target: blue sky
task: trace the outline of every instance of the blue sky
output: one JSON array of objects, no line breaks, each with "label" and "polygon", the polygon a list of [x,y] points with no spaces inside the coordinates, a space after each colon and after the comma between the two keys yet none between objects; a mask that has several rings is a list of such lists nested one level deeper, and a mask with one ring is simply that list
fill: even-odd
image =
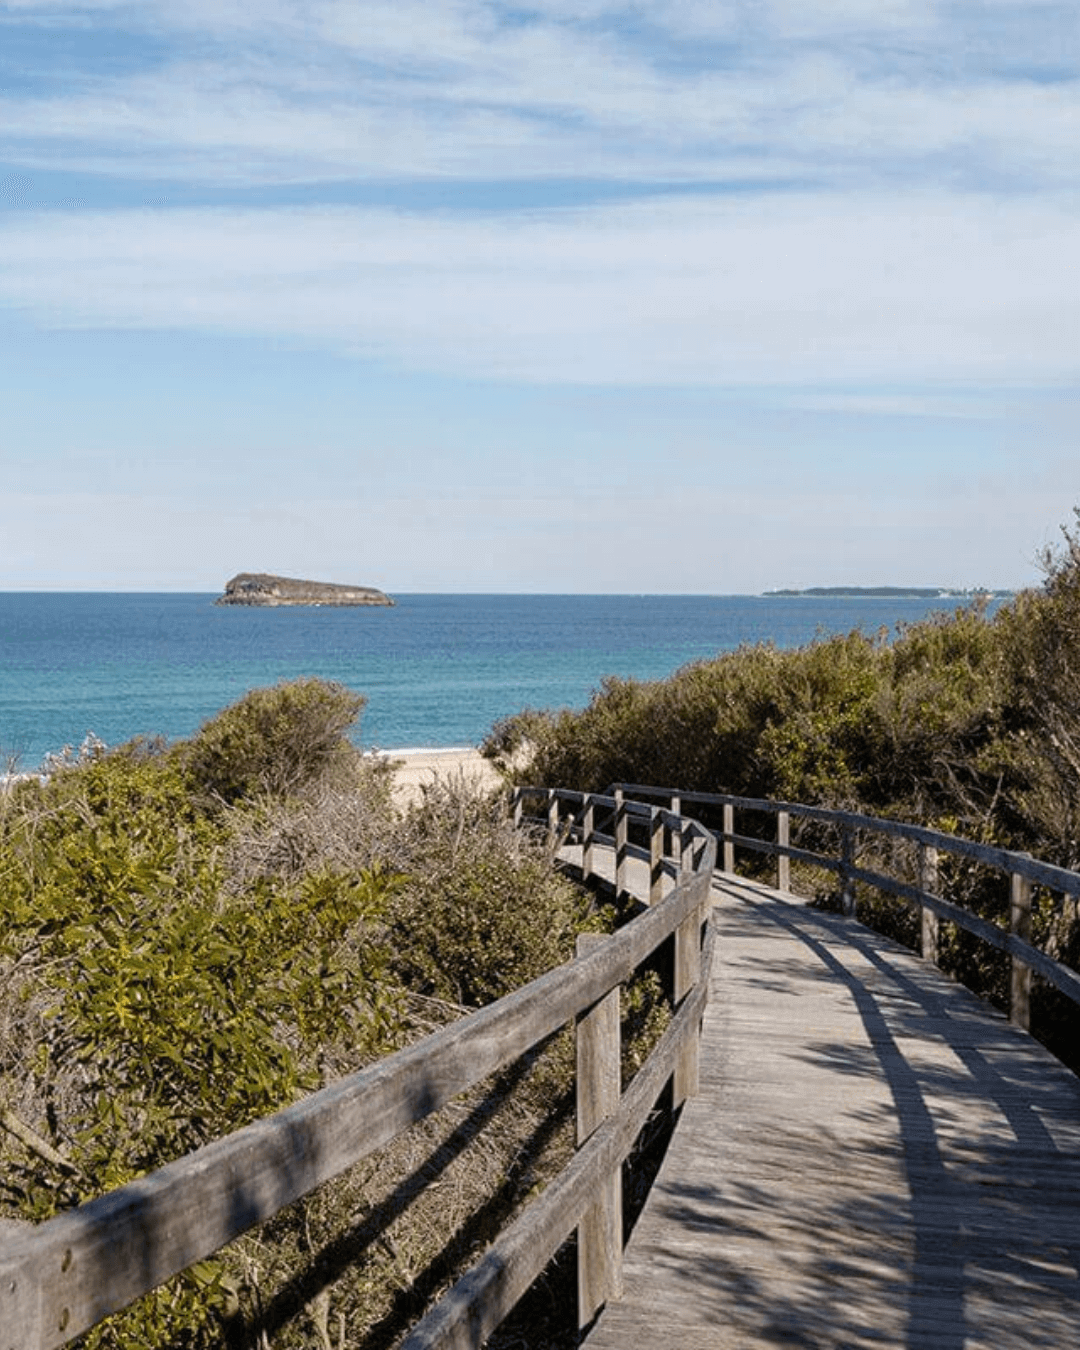
[{"label": "blue sky", "polygon": [[754,592],[774,586],[888,583],[1017,586],[1037,580],[1036,555],[1080,500],[1080,26],[1075,3],[993,0],[673,0],[666,4],[547,0],[511,5],[474,0],[45,2],[0,0],[0,589],[218,590],[236,570],[265,570],[414,591]]}]

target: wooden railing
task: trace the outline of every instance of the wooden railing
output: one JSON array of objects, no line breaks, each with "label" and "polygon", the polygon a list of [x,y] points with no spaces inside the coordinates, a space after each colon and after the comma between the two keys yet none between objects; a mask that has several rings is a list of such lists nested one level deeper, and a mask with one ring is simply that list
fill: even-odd
[{"label": "wooden railing", "polygon": [[[696,1089],[698,1041],[707,991],[712,939],[706,913],[717,848],[711,833],[671,811],[636,804],[622,806],[621,819],[647,819],[655,844],[653,904],[614,934],[579,944],[579,956],[508,996],[269,1118],[256,1122],[148,1176],[23,1233],[0,1236],[0,1350],[42,1350],[61,1345],[385,1145],[410,1126],[527,1054],[566,1024],[577,1024],[578,1150],[569,1165],[500,1236],[482,1259],[408,1335],[404,1347],[475,1346],[498,1325],[576,1227],[579,1238],[579,1317],[583,1324],[619,1289],[622,1243],[619,1170],[669,1080],[676,1106]],[[668,939],[675,941],[674,1011],[670,1024],[624,1093],[619,1080],[619,987]],[[542,827],[581,839],[586,880],[593,873],[597,812],[621,812],[616,798],[560,793],[545,804]],[[514,810],[524,824],[528,793],[520,793]]]},{"label": "wooden railing", "polygon": [[[922,955],[935,963],[938,958],[938,921],[947,920],[1011,957],[1010,1018],[1018,1025],[1029,1028],[1032,971],[1080,1005],[1080,975],[1031,944],[1033,887],[1039,886],[1062,897],[1080,898],[1080,873],[1041,862],[1028,855],[977,843],[927,828],[887,819],[799,804],[641,785],[619,784],[608,790],[615,799],[666,800],[675,814],[687,806],[721,809],[721,827],[714,831],[720,846],[722,870],[734,874],[736,848],[776,857],[776,887],[788,892],[792,860],[837,874],[843,912],[853,916],[856,911],[856,887],[859,883],[917,906],[921,916]],[[939,862],[944,854],[1000,872],[1009,895],[1009,925],[1007,929],[943,898],[939,893]],[[869,836],[910,841],[916,850],[918,885],[859,865],[859,844]],[[839,844],[834,854],[791,844],[791,822],[795,819],[833,828]],[[775,819],[774,838],[767,839],[735,832],[735,812],[766,814]]]}]

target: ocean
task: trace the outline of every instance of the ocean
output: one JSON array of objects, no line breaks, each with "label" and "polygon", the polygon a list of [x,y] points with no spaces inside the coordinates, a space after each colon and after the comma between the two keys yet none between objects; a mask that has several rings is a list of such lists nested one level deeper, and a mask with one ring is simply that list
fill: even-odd
[{"label": "ocean", "polygon": [[868,633],[957,607],[954,599],[746,596],[607,596],[402,594],[393,608],[219,608],[210,594],[0,593],[0,766],[32,771],[48,753],[79,744],[90,733],[111,746],[139,735],[181,739],[249,689],[307,675],[338,681],[367,698],[356,737],[365,749],[393,750],[476,746],[496,721],[524,708],[581,708],[606,675],[645,680],[664,677],[688,662],[764,639],[789,648],[823,635],[860,628]]}]

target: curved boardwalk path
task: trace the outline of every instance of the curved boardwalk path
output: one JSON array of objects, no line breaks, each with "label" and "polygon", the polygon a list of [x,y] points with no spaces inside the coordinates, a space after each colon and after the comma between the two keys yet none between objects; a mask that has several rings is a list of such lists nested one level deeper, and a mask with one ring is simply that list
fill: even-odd
[{"label": "curved boardwalk path", "polygon": [[1080,1081],[1021,1030],[920,959],[849,919],[809,909],[802,900],[720,874],[713,885],[719,939],[701,1055],[701,1092],[685,1104],[672,1144],[625,1254],[623,1298],[604,1309],[586,1342],[594,1350],[720,1350],[725,1347],[908,1347],[912,1350],[1080,1346]]}]

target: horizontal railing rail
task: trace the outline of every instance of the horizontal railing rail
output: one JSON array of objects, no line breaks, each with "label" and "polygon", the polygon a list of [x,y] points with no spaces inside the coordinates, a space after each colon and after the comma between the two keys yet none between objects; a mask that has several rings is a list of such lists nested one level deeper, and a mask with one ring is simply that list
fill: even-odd
[{"label": "horizontal railing rail", "polygon": [[[661,858],[664,881],[654,891],[656,902],[610,936],[581,940],[576,959],[376,1064],[119,1189],[16,1235],[0,1237],[0,1350],[43,1350],[62,1345],[392,1141],[401,1132],[527,1054],[569,1023],[577,1026],[578,1151],[568,1168],[507,1228],[485,1257],[408,1336],[409,1348],[474,1345],[498,1324],[575,1228],[579,1229],[579,1316],[584,1324],[619,1287],[622,1241],[619,1169],[669,1079],[676,1106],[696,1089],[698,1044],[711,950],[708,899],[716,858],[716,842],[705,828],[664,811],[626,804],[621,818],[661,818],[678,854]],[[624,1094],[619,1079],[619,987],[668,939],[675,940],[674,1013],[670,1025]],[[582,872],[592,875],[593,821],[600,799],[562,792],[545,816],[546,826],[588,839]]]},{"label": "horizontal railing rail", "polygon": [[[925,827],[879,817],[797,803],[636,784],[619,783],[609,788],[608,799],[665,799],[674,811],[696,806],[721,807],[723,826],[715,831],[725,872],[735,873],[735,848],[777,858],[777,889],[790,890],[790,864],[794,860],[835,873],[839,877],[842,907],[849,916],[856,912],[856,882],[919,907],[923,956],[936,963],[938,957],[938,921],[944,919],[1010,956],[1010,1018],[1021,1027],[1029,1028],[1031,977],[1033,971],[1074,1002],[1080,1004],[1080,974],[1031,943],[1033,887],[1039,886],[1067,897],[1080,897],[1080,873],[1035,859],[1027,854],[979,843]],[[939,895],[939,861],[942,853],[1003,872],[1009,883],[1009,926],[1008,930]],[[857,864],[857,836],[867,834],[908,841],[918,848],[919,885]],[[839,856],[791,844],[790,831],[793,818],[836,828],[840,841]],[[776,838],[768,839],[735,832],[735,810],[775,816]],[[638,814],[647,801],[636,803]]]}]

